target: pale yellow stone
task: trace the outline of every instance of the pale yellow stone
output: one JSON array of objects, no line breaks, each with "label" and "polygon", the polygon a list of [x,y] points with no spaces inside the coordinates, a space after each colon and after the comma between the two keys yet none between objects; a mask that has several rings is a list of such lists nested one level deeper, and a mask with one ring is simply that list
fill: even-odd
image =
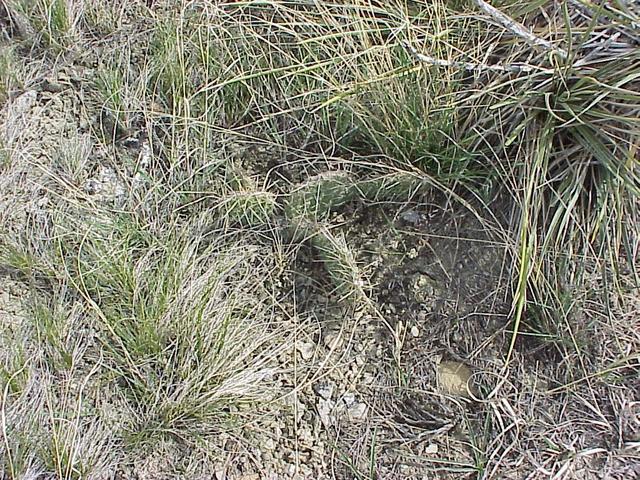
[{"label": "pale yellow stone", "polygon": [[438,381],[440,390],[444,393],[450,395],[462,396],[467,398],[471,397],[471,389],[470,380],[473,372],[464,364],[460,362],[450,361],[443,361],[438,366]]}]

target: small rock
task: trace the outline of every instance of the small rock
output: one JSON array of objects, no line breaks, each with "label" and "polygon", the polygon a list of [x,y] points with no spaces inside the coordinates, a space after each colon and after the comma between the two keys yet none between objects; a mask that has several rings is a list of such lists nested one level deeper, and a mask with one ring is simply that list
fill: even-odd
[{"label": "small rock", "polygon": [[421,215],[417,212],[414,210],[407,210],[403,212],[400,215],[402,219],[403,220],[408,223],[415,224],[419,223],[421,219]]},{"label": "small rock", "polygon": [[43,209],[48,205],[49,201],[48,197],[46,196],[42,196],[37,200],[36,205],[38,208]]},{"label": "small rock", "polygon": [[72,82],[78,83],[82,82],[83,78],[83,73],[77,68],[73,68],[72,66],[66,73],[68,79]]},{"label": "small rock", "polygon": [[329,427],[335,423],[335,418],[331,414],[335,406],[334,402],[330,400],[319,399],[317,406],[318,413],[321,421],[325,427]]},{"label": "small rock", "polygon": [[226,469],[222,463],[217,463],[214,468],[214,478],[217,480],[222,480],[226,478]]},{"label": "small rock", "polygon": [[91,195],[97,194],[101,192],[102,188],[102,185],[97,180],[93,179],[88,179],[85,183],[84,188],[85,192]]},{"label": "small rock", "polygon": [[326,400],[330,400],[332,396],[335,386],[334,382],[324,382],[315,385],[314,388],[315,393],[323,399]]},{"label": "small rock", "polygon": [[444,361],[439,364],[437,370],[439,386],[442,391],[447,394],[470,398],[471,394],[469,382],[473,373],[464,363],[453,361]]},{"label": "small rock", "polygon": [[314,437],[311,430],[310,426],[302,426],[298,431],[298,436],[299,444],[304,447],[309,448],[313,446],[314,442]]},{"label": "small rock", "polygon": [[300,354],[303,360],[309,360],[312,358],[315,351],[315,347],[314,343],[310,342],[297,342],[296,348]]},{"label": "small rock", "polygon": [[355,420],[361,420],[366,417],[367,409],[367,404],[358,402],[350,406],[347,411],[350,417]]},{"label": "small rock", "polygon": [[407,477],[413,474],[414,473],[412,467],[408,465],[404,464],[400,464],[399,467],[399,469],[403,476]]},{"label": "small rock", "polygon": [[318,476],[314,475],[312,469],[303,463],[303,464],[300,465],[300,470],[298,478],[301,480],[306,479],[317,477]]},{"label": "small rock", "polygon": [[348,407],[352,406],[355,402],[355,394],[351,392],[347,392],[342,396],[342,400],[344,404]]},{"label": "small rock", "polygon": [[265,450],[270,451],[275,450],[276,446],[276,442],[271,438],[266,438],[262,443],[262,445]]},{"label": "small rock", "polygon": [[424,449],[422,453],[425,454],[437,454],[439,451],[438,445],[436,444],[428,444]]},{"label": "small rock", "polygon": [[427,275],[423,274],[416,274],[413,278],[413,289],[416,301],[420,303],[430,303],[436,297],[438,292],[436,287],[437,285],[433,279]]},{"label": "small rock", "polygon": [[41,85],[42,90],[47,92],[54,93],[58,93],[62,92],[64,88],[62,84],[55,80],[48,79],[44,79]]},{"label": "small rock", "polygon": [[324,335],[324,344],[328,349],[333,350],[338,349],[341,344],[341,337],[339,332],[329,332]]},{"label": "small rock", "polygon": [[122,141],[122,145],[127,148],[135,149],[140,147],[140,139],[134,136],[131,136],[126,138]]}]

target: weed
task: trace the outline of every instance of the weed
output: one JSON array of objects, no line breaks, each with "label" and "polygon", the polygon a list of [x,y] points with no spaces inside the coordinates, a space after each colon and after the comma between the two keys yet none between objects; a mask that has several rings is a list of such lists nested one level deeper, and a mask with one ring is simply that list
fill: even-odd
[{"label": "weed", "polygon": [[32,1],[16,0],[13,4],[16,9],[23,14],[30,23],[34,31],[39,35],[46,46],[58,51],[63,51],[71,47],[79,32],[79,24],[82,13],[82,2],[73,2],[69,0],[40,0]]},{"label": "weed", "polygon": [[0,48],[0,102],[4,102],[12,91],[21,85],[18,66],[16,55],[14,49],[8,46],[4,46]]}]

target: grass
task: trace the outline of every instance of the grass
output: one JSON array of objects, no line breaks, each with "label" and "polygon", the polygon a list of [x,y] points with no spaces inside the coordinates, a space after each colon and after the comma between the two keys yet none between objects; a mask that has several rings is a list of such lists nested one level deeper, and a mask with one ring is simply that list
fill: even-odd
[{"label": "grass", "polygon": [[[3,476],[11,480],[43,474],[58,478],[99,478],[170,441],[194,449],[232,431],[239,446],[246,424],[281,401],[287,388],[302,396],[306,384],[293,381],[303,369],[291,355],[309,299],[295,289],[305,244],[310,250],[328,302],[381,321],[387,336],[397,336],[378,302],[380,291],[362,254],[360,223],[367,224],[366,208],[396,213],[434,196],[443,197],[444,211],[469,214],[506,247],[510,311],[492,368],[498,368],[504,383],[484,390],[497,393],[529,366],[518,347],[524,337],[535,337],[557,352],[566,368],[553,381],[569,386],[620,363],[637,372],[637,360],[628,354],[638,333],[635,319],[621,341],[616,315],[637,298],[638,157],[640,97],[640,53],[635,45],[639,13],[623,2],[598,6],[587,2],[492,2],[525,29],[507,25],[482,2],[409,1],[172,3],[48,0],[10,1],[3,8],[4,45],[0,46],[0,101],[10,110],[13,95],[37,85],[35,69],[53,77],[62,65],[73,64],[84,72],[83,81],[51,96],[79,91],[88,125],[73,139],[49,135],[45,121],[22,142],[20,132],[3,132],[3,205],[0,268],[29,287],[28,309],[16,326],[3,327],[0,343],[7,348],[0,365]],[[522,441],[504,422],[518,413],[501,405],[479,423],[491,426],[472,447],[480,478],[499,470]],[[356,476],[385,478],[378,440],[363,459],[348,459],[349,445],[336,447]],[[100,172],[109,171],[107,193],[92,196],[85,185]],[[391,339],[398,370],[406,347]],[[411,241],[408,232],[394,230],[385,236]],[[596,325],[606,325],[598,342],[591,337]],[[343,328],[359,328],[348,313]],[[49,109],[45,101],[24,116]],[[21,55],[33,59],[26,67],[18,66]],[[311,377],[322,378],[328,359]],[[47,146],[45,155],[35,154],[39,142]],[[591,394],[602,386],[587,382]]]},{"label": "grass", "polygon": [[14,49],[10,47],[5,47],[0,50],[0,98],[4,101],[12,90],[19,85],[19,75],[17,66],[17,62]]},{"label": "grass", "polygon": [[26,17],[26,21],[31,23],[31,31],[36,33],[45,45],[58,51],[63,51],[73,45],[75,35],[78,31],[78,24],[81,14],[80,9],[81,5],[67,0],[38,0],[34,2],[19,0],[12,2],[9,8],[13,8],[13,14],[20,14]]}]

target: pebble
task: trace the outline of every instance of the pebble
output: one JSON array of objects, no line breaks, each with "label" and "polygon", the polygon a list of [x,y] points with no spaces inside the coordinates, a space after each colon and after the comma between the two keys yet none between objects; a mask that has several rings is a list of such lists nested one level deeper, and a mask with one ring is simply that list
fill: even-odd
[{"label": "pebble", "polygon": [[0,305],[4,307],[5,305],[9,305],[10,299],[10,295],[8,291],[0,291]]},{"label": "pebble", "polygon": [[439,448],[437,444],[433,443],[435,444],[430,444],[425,447],[422,452],[424,454],[436,454],[439,452]]},{"label": "pebble", "polygon": [[355,402],[355,394],[351,392],[346,392],[342,397],[342,402],[348,407],[352,406]]},{"label": "pebble", "polygon": [[367,405],[363,403],[357,402],[348,408],[348,413],[351,419],[357,420],[361,420],[366,417],[367,409]]},{"label": "pebble", "polygon": [[463,363],[452,361],[444,361],[439,364],[437,369],[439,386],[442,391],[446,394],[464,397],[470,397],[469,381],[472,375],[472,371]]},{"label": "pebble", "polygon": [[408,223],[415,224],[419,223],[421,220],[421,215],[417,212],[414,210],[409,209],[411,210],[406,210],[400,214],[402,220],[403,220]]},{"label": "pebble", "polygon": [[312,358],[315,351],[315,344],[311,342],[299,342],[296,344],[296,348],[300,354],[303,360],[309,360]]},{"label": "pebble", "polygon": [[330,400],[319,399],[317,405],[318,414],[322,423],[325,427],[329,427],[335,423],[335,418],[331,414],[335,406],[334,402]]},{"label": "pebble", "polygon": [[335,386],[334,382],[322,382],[324,383],[319,383],[314,386],[314,392],[324,400],[330,400],[333,394]]},{"label": "pebble", "polygon": [[324,337],[324,343],[325,347],[331,350],[334,350],[339,348],[342,342],[341,337],[339,332],[328,332]]},{"label": "pebble", "polygon": [[55,80],[50,79],[46,79],[42,82],[41,87],[44,91],[52,93],[58,93],[62,92],[64,88],[62,84],[59,82]]},{"label": "pebble", "polygon": [[370,385],[374,383],[375,378],[373,374],[369,372],[366,372],[363,374],[362,383],[366,385]]}]

